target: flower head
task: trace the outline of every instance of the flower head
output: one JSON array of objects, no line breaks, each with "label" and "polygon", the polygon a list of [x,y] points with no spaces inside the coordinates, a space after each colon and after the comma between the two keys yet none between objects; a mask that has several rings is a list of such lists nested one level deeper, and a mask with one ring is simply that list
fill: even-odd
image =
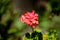
[{"label": "flower head", "polygon": [[35,27],[38,25],[38,14],[34,12],[36,11],[32,10],[32,12],[26,12],[25,14],[21,15],[21,20],[24,24],[25,23],[34,28]]}]

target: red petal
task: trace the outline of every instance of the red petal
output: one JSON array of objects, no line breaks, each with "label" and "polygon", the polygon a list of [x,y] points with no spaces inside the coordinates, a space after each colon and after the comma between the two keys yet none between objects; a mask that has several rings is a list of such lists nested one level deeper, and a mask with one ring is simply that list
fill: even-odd
[{"label": "red petal", "polygon": [[23,15],[27,16],[29,14],[26,13]]},{"label": "red petal", "polygon": [[34,15],[38,17],[38,14],[36,14]]},{"label": "red petal", "polygon": [[31,18],[29,16],[25,16],[27,18]]},{"label": "red petal", "polygon": [[35,15],[30,14],[30,15],[31,20],[34,16]]},{"label": "red petal", "polygon": [[37,20],[38,20],[38,17],[35,17],[32,19]]},{"label": "red petal", "polygon": [[34,12],[36,11],[32,10],[32,14],[36,13]]},{"label": "red petal", "polygon": [[36,21],[36,24],[38,24],[38,21]]},{"label": "red petal", "polygon": [[30,24],[31,22],[27,19],[25,19],[25,23]]}]

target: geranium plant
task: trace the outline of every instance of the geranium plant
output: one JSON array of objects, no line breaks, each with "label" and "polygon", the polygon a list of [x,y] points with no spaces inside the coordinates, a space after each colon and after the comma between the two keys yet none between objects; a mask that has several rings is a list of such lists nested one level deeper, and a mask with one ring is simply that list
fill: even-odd
[{"label": "geranium plant", "polygon": [[[23,15],[22,14],[20,18],[23,23],[27,24],[28,26],[32,28],[32,32],[31,33],[27,33],[24,35],[24,38],[22,40],[50,40],[49,38],[51,38],[51,37],[49,37],[49,33],[47,33],[46,35],[45,34],[42,34],[42,32],[39,32],[40,31],[40,29],[39,30],[38,29],[36,31],[35,29],[37,25],[40,23],[38,22],[38,14],[37,13],[35,13],[35,11],[33,10],[31,12],[26,12],[26,13],[24,13]],[[54,37],[55,34],[54,33],[50,34],[50,36],[53,34],[53,37],[52,38],[55,40],[53,37]],[[38,30],[38,31],[37,31]],[[45,36],[44,36],[45,35]]]},{"label": "geranium plant", "polygon": [[27,24],[27,25],[31,27],[33,32],[30,34],[31,33],[26,33],[26,35],[25,36],[29,39],[38,40],[36,39],[42,40],[42,36],[41,38],[42,34],[41,32],[37,32],[33,30],[39,23],[38,22],[38,14],[34,12],[36,11],[32,10],[31,12],[26,12],[25,14],[21,15],[21,20],[22,22]]}]

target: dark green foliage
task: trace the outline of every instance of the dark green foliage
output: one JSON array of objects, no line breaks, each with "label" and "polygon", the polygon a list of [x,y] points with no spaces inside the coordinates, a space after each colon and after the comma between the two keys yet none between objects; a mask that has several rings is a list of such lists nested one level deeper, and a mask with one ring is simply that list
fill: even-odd
[{"label": "dark green foliage", "polygon": [[[42,3],[39,8],[34,8],[36,12],[41,16],[39,17],[44,16],[44,12],[46,11],[46,8]],[[42,7],[42,5],[43,5],[43,6]]]},{"label": "dark green foliage", "polygon": [[54,32],[54,29],[51,29],[48,34],[50,36],[53,34],[57,34],[56,29]]},{"label": "dark green foliage", "polygon": [[2,15],[6,13],[8,8],[10,7],[8,7],[11,1],[12,0],[0,0],[0,22],[1,20]]},{"label": "dark green foliage", "polygon": [[56,15],[58,16],[60,12],[60,7],[58,7],[60,4],[60,2],[58,1],[53,1],[52,3],[51,1],[52,12]]},{"label": "dark green foliage", "polygon": [[34,31],[31,35],[31,38],[35,38],[38,32]]},{"label": "dark green foliage", "polygon": [[1,40],[7,40],[8,36],[8,31],[11,25],[12,21],[13,20],[8,20],[7,23],[6,27],[2,26],[1,25],[2,28],[1,29],[5,28],[4,29],[3,31],[1,30],[2,31],[1,34],[1,36],[4,38]]},{"label": "dark green foliage", "polygon": [[35,38],[33,38],[33,40],[38,40]]},{"label": "dark green foliage", "polygon": [[52,11],[55,15],[59,15],[60,14],[60,10],[53,9]]},{"label": "dark green foliage", "polygon": [[[31,39],[36,40],[37,40],[38,37],[38,40],[43,40],[43,34],[40,32],[33,31],[31,35],[28,33],[25,34],[25,36],[29,39],[33,38]],[[37,38],[36,39],[36,37],[37,37]]]},{"label": "dark green foliage", "polygon": [[51,39],[52,39],[52,37],[48,38]]},{"label": "dark green foliage", "polygon": [[39,1],[37,0],[32,0],[32,5],[35,6],[35,4]]},{"label": "dark green foliage", "polygon": [[[13,21],[14,20],[9,19],[6,23],[6,25],[1,23],[0,24],[0,34],[2,38],[1,40],[7,40],[8,36],[8,31]],[[9,8],[10,3],[11,5],[11,0],[0,0],[0,23],[2,20],[2,16],[6,13]],[[10,12],[11,12],[11,11],[10,10]]]},{"label": "dark green foliage", "polygon": [[7,27],[12,25],[10,24],[14,21],[11,19],[10,18],[7,22]]},{"label": "dark green foliage", "polygon": [[56,7],[60,4],[59,3],[55,1],[56,2],[52,2],[51,4],[52,8],[58,8]]},{"label": "dark green foliage", "polygon": [[0,23],[0,34],[2,30],[3,32],[3,30],[6,26],[4,24]]},{"label": "dark green foliage", "polygon": [[50,30],[49,29],[49,34],[47,35],[50,35],[55,32],[52,30],[53,31]]},{"label": "dark green foliage", "polygon": [[[46,11],[46,7],[44,6],[40,6],[40,11],[42,12]],[[42,3],[42,5],[43,5],[43,4]]]},{"label": "dark green foliage", "polygon": [[26,33],[25,36],[29,39],[30,38],[30,34],[28,33]]},{"label": "dark green foliage", "polygon": [[40,31],[40,33],[38,33],[38,40],[43,40],[43,35]]}]

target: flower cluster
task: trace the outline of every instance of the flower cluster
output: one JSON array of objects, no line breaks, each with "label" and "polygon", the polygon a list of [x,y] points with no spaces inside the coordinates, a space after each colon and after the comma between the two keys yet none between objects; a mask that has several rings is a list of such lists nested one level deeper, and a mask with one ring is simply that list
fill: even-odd
[{"label": "flower cluster", "polygon": [[38,24],[38,14],[34,12],[36,11],[32,10],[32,12],[26,12],[25,14],[21,15],[21,20],[22,22],[27,24],[33,28],[35,28]]}]

